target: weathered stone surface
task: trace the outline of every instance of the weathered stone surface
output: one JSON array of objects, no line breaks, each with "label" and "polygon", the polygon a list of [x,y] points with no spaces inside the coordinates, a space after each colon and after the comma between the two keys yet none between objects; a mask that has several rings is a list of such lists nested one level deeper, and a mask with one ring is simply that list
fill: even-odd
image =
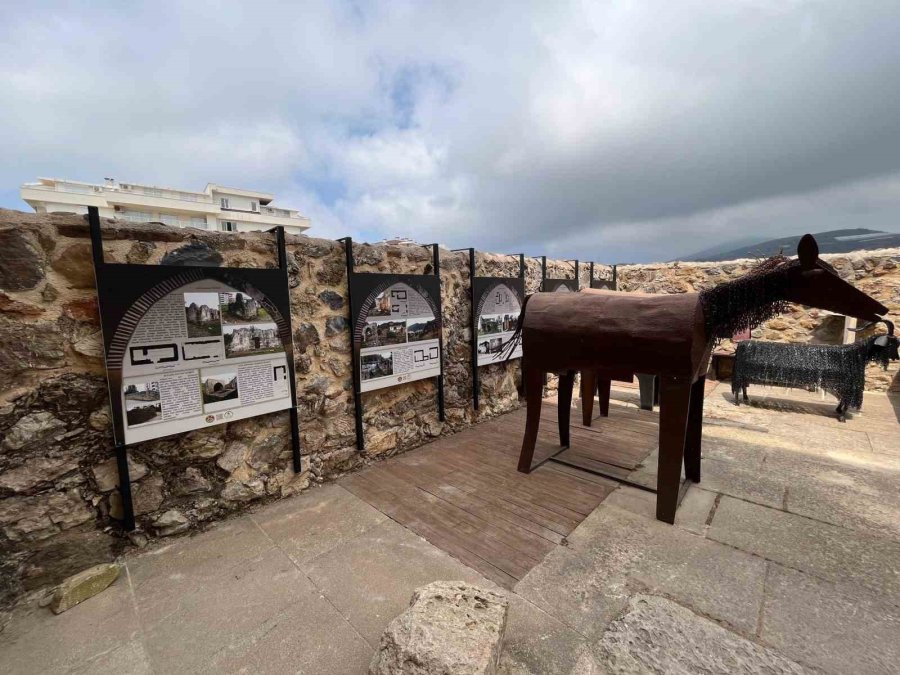
[{"label": "weathered stone surface", "polygon": [[85,570],[64,580],[54,592],[50,607],[55,614],[59,614],[98,594],[108,587],[119,577],[120,567],[116,564],[100,564]]},{"label": "weathered stone surface", "polygon": [[211,484],[196,467],[188,467],[179,479],[175,485],[175,492],[180,495],[186,495],[211,491]]},{"label": "weathered stone surface", "polygon": [[62,311],[65,316],[75,321],[99,325],[99,311],[97,299],[94,297],[88,297],[69,301],[62,305]]},{"label": "weathered stone surface", "polygon": [[26,302],[19,301],[2,291],[0,291],[0,312],[11,314],[16,314],[22,316],[36,316],[42,314],[46,309]]},{"label": "weathered stone surface", "polygon": [[0,230],[0,249],[3,253],[0,257],[0,288],[10,291],[19,291],[33,289],[44,277],[44,261],[39,247],[31,236],[27,233],[11,229]]},{"label": "weathered stone surface", "polygon": [[[135,516],[145,515],[159,509],[164,499],[163,488],[163,478],[159,475],[155,475],[138,483],[131,483],[133,512]],[[120,492],[117,490],[110,493],[109,498],[109,512],[111,517],[120,520],[124,517],[124,508]]]},{"label": "weathered stone surface", "polygon": [[440,675],[491,674],[496,673],[508,610],[508,598],[497,593],[461,582],[435,582],[416,590],[407,611],[392,621],[385,631],[369,669],[370,675],[422,675],[429,674]]},{"label": "weathered stone surface", "polygon": [[318,332],[315,326],[309,323],[302,323],[295,330],[293,340],[295,350],[299,353],[306,352],[309,347],[319,344],[320,340]]},{"label": "weathered stone surface", "polygon": [[95,287],[94,271],[92,263],[92,250],[89,242],[75,242],[62,249],[53,259],[51,264],[53,269],[64,277],[71,288],[80,289],[90,289]]},{"label": "weathered stone surface", "polygon": [[855,531],[723,496],[708,532],[708,537],[822,578],[834,581],[849,581],[895,600],[900,600],[900,577],[895,573],[896,561],[900,559],[900,542]]},{"label": "weathered stone surface", "polygon": [[798,674],[806,672],[802,667],[770,650],[744,639],[666,599],[652,596],[638,595],[629,602],[627,612],[620,618],[613,621],[596,646],[595,652],[602,672],[612,675],[619,673],[705,673],[727,675],[735,673],[755,673],[762,674],[789,673]]},{"label": "weathered stone surface", "polygon": [[685,530],[655,521],[654,515],[638,516],[603,503],[567,537],[569,547],[552,550],[540,565],[531,570],[516,586],[517,592],[563,622],[590,637],[597,635],[621,609],[631,589],[663,594],[744,632],[753,633],[763,599],[765,561],[758,557],[699,537]]},{"label": "weathered stone surface", "polygon": [[21,418],[8,432],[3,442],[3,447],[10,450],[20,450],[27,445],[40,442],[59,434],[65,430],[65,424],[48,412],[38,412]]},{"label": "weathered stone surface", "polygon": [[12,497],[0,500],[0,526],[7,538],[13,541],[36,541],[46,538],[92,519],[95,513],[82,501],[76,489],[63,492],[57,492],[26,497]]},{"label": "weathered stone surface", "polygon": [[346,330],[348,323],[346,318],[342,316],[336,316],[330,317],[326,320],[326,332],[325,330],[326,337],[332,337],[341,334]]},{"label": "weathered stone surface", "polygon": [[62,367],[65,363],[65,346],[63,337],[53,323],[30,324],[13,321],[3,315],[0,319],[0,344],[4,345],[0,353],[0,390],[11,388],[16,375],[31,370],[40,371]]},{"label": "weathered stone surface", "polygon": [[163,536],[169,536],[183,532],[189,529],[190,525],[188,518],[180,511],[172,509],[163,513],[153,521],[153,526],[158,535]]},{"label": "weathered stone surface", "polygon": [[761,624],[760,640],[791,658],[831,673],[893,673],[900,662],[900,611],[896,606],[856,586],[831,583],[772,563],[767,583],[768,592]]},{"label": "weathered stone surface", "polygon": [[126,261],[130,264],[146,264],[157,247],[153,242],[145,241],[137,241],[132,244],[126,256]]},{"label": "weathered stone surface", "polygon": [[331,309],[335,311],[344,307],[344,297],[341,295],[331,290],[325,290],[318,294],[319,299]]},{"label": "weathered stone surface", "polygon": [[166,254],[161,260],[161,264],[165,265],[188,266],[220,266],[223,261],[223,256],[203,241],[195,240],[185,245]]},{"label": "weathered stone surface", "polygon": [[[119,486],[118,468],[116,459],[112,458],[101,463],[92,468],[92,472],[99,490],[104,493],[112,491]],[[135,482],[141,480],[148,472],[148,467],[129,456],[127,461],[130,481]]]},{"label": "weathered stone surface", "polygon": [[9,490],[15,493],[25,492],[41,484],[50,482],[57,478],[78,468],[77,462],[72,457],[34,457],[23,464],[0,474],[0,491]]},{"label": "weathered stone surface", "polygon": [[245,502],[262,497],[266,494],[265,485],[261,479],[252,479],[244,482],[237,480],[231,480],[227,481],[220,495],[223,500],[230,502]]}]

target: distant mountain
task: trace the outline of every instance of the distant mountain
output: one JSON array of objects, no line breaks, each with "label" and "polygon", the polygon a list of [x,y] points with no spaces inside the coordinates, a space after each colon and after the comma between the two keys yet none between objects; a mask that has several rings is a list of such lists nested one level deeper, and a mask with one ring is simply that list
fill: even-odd
[{"label": "distant mountain", "polygon": [[[749,243],[745,240],[732,241],[720,246],[706,249],[680,259],[684,261],[724,261],[745,258],[765,258],[782,251],[787,255],[795,255],[798,243],[802,235],[792,235],[787,237],[756,243]],[[900,247],[900,233],[892,233],[861,228],[828,231],[814,234],[821,253],[845,253],[858,250]]]}]

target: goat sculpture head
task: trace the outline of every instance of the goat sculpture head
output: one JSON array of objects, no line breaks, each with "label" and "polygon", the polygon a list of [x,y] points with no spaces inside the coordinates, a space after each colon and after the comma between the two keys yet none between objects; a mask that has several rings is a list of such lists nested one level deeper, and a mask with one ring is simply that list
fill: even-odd
[{"label": "goat sculpture head", "polygon": [[[887,333],[870,338],[869,352],[867,355],[867,360],[880,362],[886,368],[889,361],[893,361],[900,360],[900,339],[894,333],[894,323],[885,319],[878,320],[887,326]],[[871,322],[851,330],[857,332],[865,330],[871,327],[875,322]]]},{"label": "goat sculpture head", "polygon": [[818,246],[813,236],[807,233],[801,239],[798,246],[798,259],[787,271],[787,279],[785,299],[789,301],[831,311],[840,314],[872,322],[880,321],[882,316],[888,312],[888,308],[840,277],[832,266],[820,259]]}]

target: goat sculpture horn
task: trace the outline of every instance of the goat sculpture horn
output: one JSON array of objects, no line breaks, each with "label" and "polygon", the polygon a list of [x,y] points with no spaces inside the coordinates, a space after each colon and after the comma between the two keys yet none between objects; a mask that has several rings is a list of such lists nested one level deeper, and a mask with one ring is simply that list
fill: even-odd
[{"label": "goat sculpture horn", "polygon": [[893,322],[889,320],[885,319],[880,319],[877,321],[872,321],[868,322],[864,325],[853,328],[846,329],[853,332],[860,332],[865,330],[882,321],[886,326],[888,330],[888,335],[893,335],[895,326]]}]

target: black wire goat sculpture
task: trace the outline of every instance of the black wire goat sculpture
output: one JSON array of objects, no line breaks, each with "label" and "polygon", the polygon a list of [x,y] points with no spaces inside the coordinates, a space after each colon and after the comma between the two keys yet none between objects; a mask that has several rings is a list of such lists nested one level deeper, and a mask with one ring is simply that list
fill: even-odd
[{"label": "black wire goat sculpture", "polygon": [[[757,384],[816,389],[821,389],[835,396],[839,401],[836,412],[840,421],[845,422],[848,409],[861,409],[865,382],[865,369],[868,362],[876,362],[886,369],[889,361],[900,359],[898,348],[900,341],[894,334],[894,323],[883,319],[888,329],[887,334],[877,335],[849,345],[825,345],[778,343],[754,341],[740,342],[737,348],[732,379],[732,389],[736,405],[740,405],[742,393],[744,403],[749,401],[746,388],[751,384]],[[866,330],[873,323],[855,330]]]}]

